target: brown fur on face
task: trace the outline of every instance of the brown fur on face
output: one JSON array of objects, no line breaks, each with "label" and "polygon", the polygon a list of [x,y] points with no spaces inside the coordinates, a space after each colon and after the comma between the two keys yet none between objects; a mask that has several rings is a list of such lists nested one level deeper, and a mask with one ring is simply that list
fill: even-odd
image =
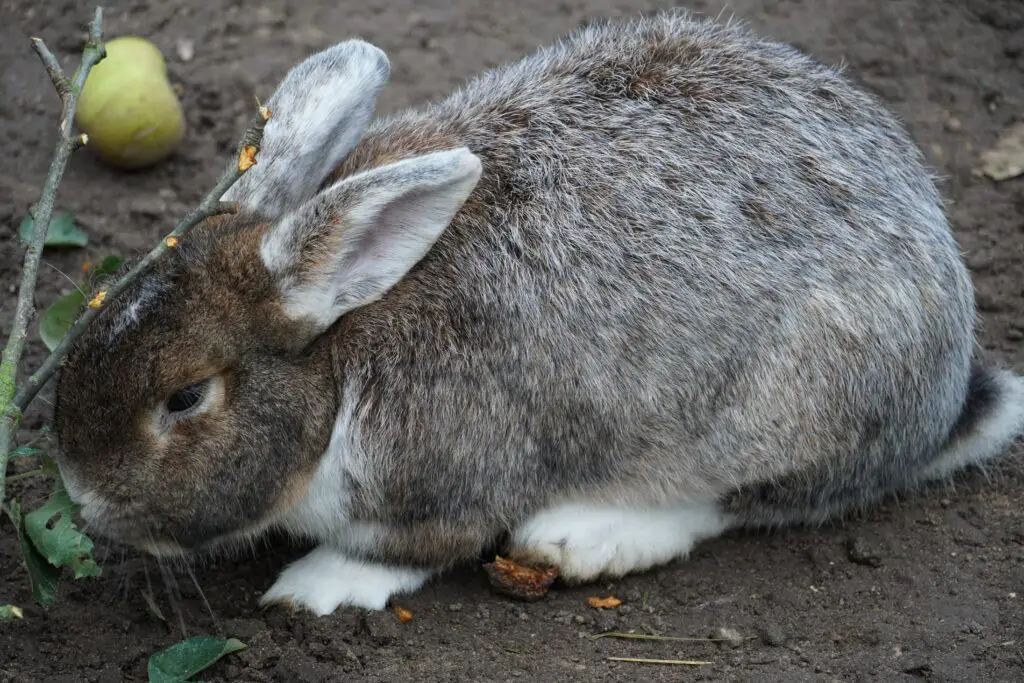
[{"label": "brown fur on face", "polygon": [[[276,288],[259,257],[259,241],[267,227],[246,215],[213,218],[197,227],[95,320],[71,353],[61,375],[56,412],[61,449],[58,462],[74,494],[96,509],[83,511],[100,531],[135,545],[195,548],[261,525],[304,488],[330,436],[330,422],[336,409],[328,350],[322,343],[307,346],[308,334],[284,318]],[[169,397],[177,390],[213,377],[214,398],[203,412],[172,422],[160,419]]]}]

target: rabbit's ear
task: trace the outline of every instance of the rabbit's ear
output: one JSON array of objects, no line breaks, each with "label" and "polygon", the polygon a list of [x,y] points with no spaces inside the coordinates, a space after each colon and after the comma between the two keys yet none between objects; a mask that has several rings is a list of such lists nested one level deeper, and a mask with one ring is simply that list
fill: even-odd
[{"label": "rabbit's ear", "polygon": [[272,221],[297,208],[316,193],[325,180],[358,142],[372,118],[378,94],[389,78],[390,64],[384,52],[371,44],[357,39],[343,42],[310,57],[290,70],[266,104],[272,115],[266,125],[256,165],[249,169],[221,198],[225,201],[239,202],[244,210],[259,214]]},{"label": "rabbit's ear", "polygon": [[364,171],[338,182],[274,225],[261,241],[261,258],[279,284],[286,316],[312,324],[318,335],[346,312],[379,299],[425,256],[477,185],[483,168],[479,159],[465,147],[430,153]]}]

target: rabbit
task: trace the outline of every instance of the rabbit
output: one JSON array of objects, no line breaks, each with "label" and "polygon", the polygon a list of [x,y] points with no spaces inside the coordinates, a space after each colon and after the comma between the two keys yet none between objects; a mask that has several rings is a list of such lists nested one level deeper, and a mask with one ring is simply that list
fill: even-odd
[{"label": "rabbit", "polygon": [[554,566],[569,585],[619,577],[685,559],[696,545],[733,531],[824,524],[1003,456],[1024,431],[1024,378],[978,359],[973,286],[924,158],[894,114],[840,71],[745,26],[678,11],[594,23],[465,83],[444,99],[379,117],[376,102],[392,71],[385,52],[360,38],[345,40],[292,67],[265,104],[271,110],[257,164],[222,196],[239,211],[204,220],[98,316],[73,347],[60,374],[55,411],[58,467],[70,495],[95,533],[159,556],[189,557],[245,544],[274,530],[314,544],[310,553],[287,565],[258,601],[325,615],[344,607],[378,610],[456,566],[497,551],[531,566]]}]

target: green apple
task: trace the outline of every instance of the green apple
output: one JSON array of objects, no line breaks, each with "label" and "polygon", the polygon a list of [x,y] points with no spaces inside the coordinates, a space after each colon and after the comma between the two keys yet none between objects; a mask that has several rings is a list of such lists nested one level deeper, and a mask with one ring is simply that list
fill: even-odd
[{"label": "green apple", "polygon": [[168,79],[165,60],[158,47],[144,38],[133,36],[121,36],[106,43],[106,57],[93,67],[86,80],[77,104],[76,120],[79,130],[88,136],[88,144],[105,162],[121,168],[132,169],[150,166],[170,156],[180,145],[185,133],[185,125],[182,107]]}]

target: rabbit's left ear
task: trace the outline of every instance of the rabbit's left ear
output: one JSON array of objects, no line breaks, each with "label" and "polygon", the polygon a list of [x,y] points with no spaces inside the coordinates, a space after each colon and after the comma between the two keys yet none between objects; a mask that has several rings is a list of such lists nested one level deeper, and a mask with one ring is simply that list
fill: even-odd
[{"label": "rabbit's left ear", "polygon": [[285,315],[298,322],[311,323],[316,335],[324,331],[348,311],[377,300],[406,275],[429,251],[475,188],[483,171],[480,159],[466,148],[430,153],[375,168],[346,178],[330,187],[272,226],[261,241],[262,262],[278,283]]},{"label": "rabbit's left ear", "polygon": [[265,127],[257,162],[221,197],[225,201],[239,202],[244,211],[259,214],[271,222],[297,208],[316,193],[323,183],[361,138],[373,115],[377,97],[390,75],[389,61],[382,50],[362,40],[348,40],[314,55],[292,68],[266,104],[272,114]]}]

